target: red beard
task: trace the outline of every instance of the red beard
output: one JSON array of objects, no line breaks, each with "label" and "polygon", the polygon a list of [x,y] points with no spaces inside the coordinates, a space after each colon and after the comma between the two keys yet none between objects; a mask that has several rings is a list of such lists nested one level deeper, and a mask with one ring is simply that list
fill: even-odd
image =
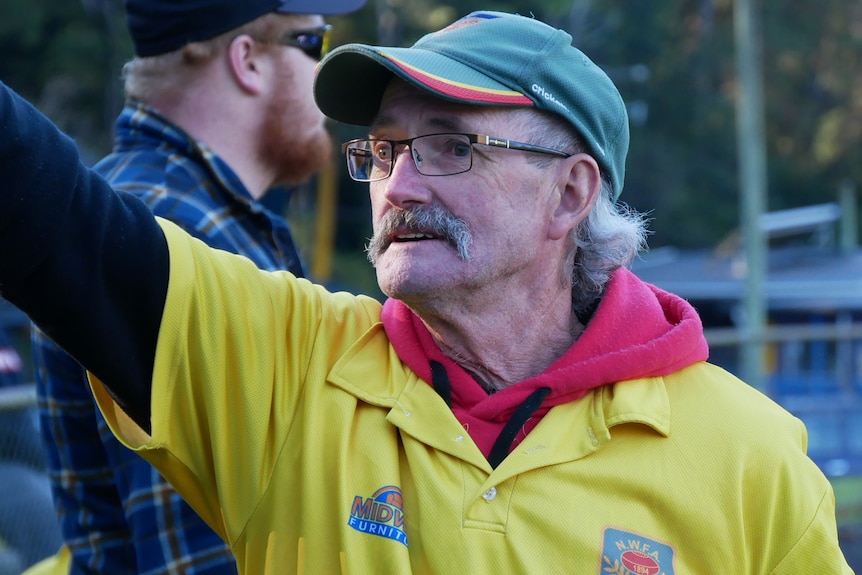
[{"label": "red beard", "polygon": [[262,128],[260,152],[267,164],[275,167],[275,176],[273,184],[298,184],[307,180],[328,162],[332,153],[332,140],[330,135],[322,125],[312,131],[299,131],[291,120],[291,114],[297,114],[296,110],[307,110],[307,106],[295,103],[303,96],[293,92],[289,78],[282,78],[282,85],[276,91],[277,95],[268,103],[266,112],[268,120]]}]

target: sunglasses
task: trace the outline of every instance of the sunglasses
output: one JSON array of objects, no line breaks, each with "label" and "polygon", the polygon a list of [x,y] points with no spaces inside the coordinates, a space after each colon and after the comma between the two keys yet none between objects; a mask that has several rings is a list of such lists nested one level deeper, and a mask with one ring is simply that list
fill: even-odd
[{"label": "sunglasses", "polygon": [[289,32],[275,43],[279,45],[295,47],[300,49],[307,55],[312,58],[319,61],[325,56],[329,49],[330,37],[332,26],[328,24],[316,28]]}]

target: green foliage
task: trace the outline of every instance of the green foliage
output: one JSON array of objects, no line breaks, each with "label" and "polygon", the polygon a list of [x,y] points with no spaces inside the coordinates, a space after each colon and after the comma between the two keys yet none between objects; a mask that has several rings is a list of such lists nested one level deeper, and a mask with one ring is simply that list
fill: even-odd
[{"label": "green foliage", "polygon": [[854,525],[862,527],[862,477],[858,476],[833,477],[831,481],[834,491],[836,499],[836,514],[839,526],[850,525]]},{"label": "green foliage", "polygon": [[[666,0],[659,2],[568,0],[371,0],[357,13],[328,19],[335,25],[334,44],[352,41],[406,45],[470,11],[484,9],[530,14],[571,32],[576,44],[612,76],[634,111],[632,118],[632,142],[623,200],[653,216],[652,246],[712,247],[737,226],[739,205],[736,141],[736,78],[732,0]],[[862,180],[862,3],[843,0],[789,0],[779,3],[761,1],[757,9],[761,18],[769,189],[768,210],[832,201],[841,180]],[[120,0],[82,0],[51,0],[4,0],[0,15],[0,77],[36,103],[75,137],[94,159],[106,150],[113,118],[119,105],[119,66],[131,55]],[[341,177],[338,247],[359,254],[369,234],[367,189]],[[361,134],[359,127],[333,126],[337,141]]]},{"label": "green foliage", "polygon": [[34,3],[29,0],[5,0],[3,13],[0,19],[0,38],[5,44],[7,40],[13,40],[18,45],[11,47],[25,50],[38,48],[44,38],[44,24],[47,18],[46,11],[47,6],[42,3]]},{"label": "green foliage", "polygon": [[119,93],[118,79],[120,62],[130,54],[130,43],[124,28],[120,25],[118,33],[109,34],[108,30],[117,29],[116,20],[123,18],[110,3],[121,5],[119,0],[103,0],[93,3],[95,13],[88,13],[80,1],[66,0],[4,0],[0,13],[0,50],[4,55],[0,62],[0,78],[32,101],[68,133],[77,139],[88,158],[94,159],[109,150],[111,125],[118,110]]}]

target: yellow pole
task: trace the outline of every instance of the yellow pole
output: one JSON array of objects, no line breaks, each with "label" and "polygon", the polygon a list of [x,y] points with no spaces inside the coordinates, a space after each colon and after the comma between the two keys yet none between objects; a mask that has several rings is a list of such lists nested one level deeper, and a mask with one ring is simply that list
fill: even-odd
[{"label": "yellow pole", "polygon": [[331,279],[335,236],[335,222],[337,214],[337,170],[331,161],[318,173],[317,182],[317,208],[315,232],[314,253],[311,269],[313,281],[324,283]]}]

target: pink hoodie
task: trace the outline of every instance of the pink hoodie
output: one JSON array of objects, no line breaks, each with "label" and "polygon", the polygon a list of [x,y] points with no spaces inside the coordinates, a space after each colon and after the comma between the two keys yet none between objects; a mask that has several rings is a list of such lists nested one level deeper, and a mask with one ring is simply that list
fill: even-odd
[{"label": "pink hoodie", "polygon": [[486,457],[504,426],[518,406],[537,388],[550,388],[550,393],[524,426],[525,436],[552,406],[577,400],[596,387],[630,379],[666,375],[707,358],[708,349],[698,314],[688,302],[642,281],[627,269],[619,269],[613,275],[600,304],[581,336],[569,350],[542,373],[490,395],[466,371],[442,354],[422,321],[400,301],[389,299],[384,304],[382,319],[387,334],[400,358],[427,383],[432,381],[429,361],[437,361],[445,367],[451,387],[452,410]]}]

